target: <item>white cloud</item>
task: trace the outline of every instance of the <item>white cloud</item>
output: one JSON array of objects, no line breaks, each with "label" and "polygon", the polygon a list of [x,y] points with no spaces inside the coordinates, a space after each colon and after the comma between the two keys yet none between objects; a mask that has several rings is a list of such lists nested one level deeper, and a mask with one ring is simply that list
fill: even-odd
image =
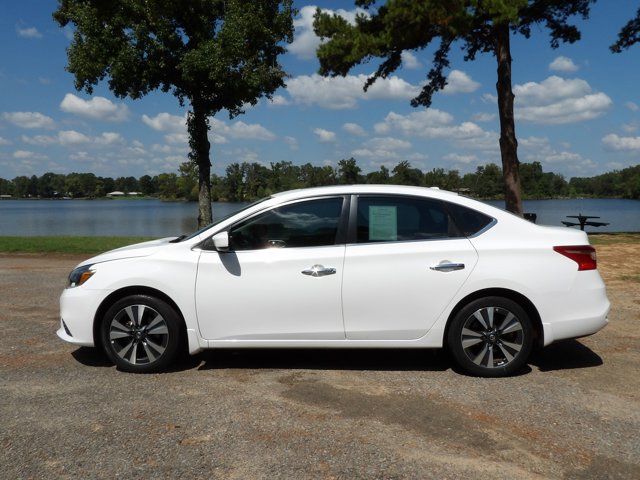
[{"label": "white cloud", "polygon": [[103,132],[100,136],[95,138],[95,142],[102,145],[109,145],[120,144],[124,143],[124,139],[119,133],[113,132]]},{"label": "white cloud", "polygon": [[626,124],[623,124],[621,128],[626,132],[629,133],[633,133],[637,131],[638,129],[638,124],[636,123],[630,123]]},{"label": "white cloud", "polygon": [[42,154],[31,151],[23,150],[18,150],[13,153],[13,158],[20,160],[40,160],[48,158],[47,156]]},{"label": "white cloud", "polygon": [[56,125],[52,118],[37,112],[5,112],[1,115],[3,119],[19,127],[29,129],[45,128],[46,129],[52,128]]},{"label": "white cloud", "polygon": [[[321,42],[320,38],[316,36],[313,30],[313,22],[317,6],[313,5],[308,5],[301,8],[298,17],[294,19],[293,25],[295,29],[294,40],[288,47],[288,51],[292,53],[298,58],[307,60],[315,58],[317,48]],[[348,11],[343,9],[334,10],[322,9],[323,13],[336,14],[346,19],[349,23],[354,24],[357,13],[367,14],[365,10],[358,8],[357,9]]]},{"label": "white cloud", "polygon": [[581,79],[566,79],[556,76],[551,76],[539,83],[531,82],[514,86],[515,102],[515,114],[517,119],[543,124],[562,124],[571,123],[593,119],[605,113],[612,106],[612,101],[606,94],[599,92],[594,92],[588,83]]},{"label": "white cloud", "polygon": [[384,149],[389,150],[402,150],[411,148],[412,144],[408,141],[393,137],[375,137],[363,143],[363,146],[373,149],[380,150]]},{"label": "white cloud", "polygon": [[615,134],[609,134],[602,138],[603,145],[607,150],[616,151],[633,151],[635,152],[640,151],[640,136],[630,137],[622,137]]},{"label": "white cloud", "polygon": [[60,104],[60,109],[65,112],[96,120],[119,122],[126,120],[129,114],[128,108],[124,103],[117,104],[106,98],[98,96],[85,100],[70,93],[67,93]]},{"label": "white cloud", "polygon": [[58,140],[60,144],[64,146],[75,145],[86,143],[90,142],[92,140],[87,136],[74,130],[70,130],[66,131],[60,131],[58,134]]},{"label": "white cloud", "polygon": [[419,69],[422,65],[415,55],[411,51],[406,50],[401,53],[402,64],[404,68],[411,69]]},{"label": "white cloud", "polygon": [[499,150],[498,137],[495,132],[485,130],[475,123],[468,121],[456,124],[451,114],[437,109],[428,109],[412,112],[406,115],[390,112],[383,121],[374,125],[374,130],[381,135],[389,135],[396,132],[408,137],[419,137],[431,139],[443,139],[455,145],[456,147],[493,154]]},{"label": "white cloud", "polygon": [[299,148],[298,142],[296,138],[289,136],[285,136],[283,140],[288,145],[291,150],[298,150]]},{"label": "white cloud", "polygon": [[484,103],[494,104],[497,103],[497,99],[498,100],[496,95],[487,93],[483,93],[485,94],[482,94],[481,99]]},{"label": "white cloud", "polygon": [[356,107],[358,100],[382,99],[410,99],[416,96],[420,91],[420,87],[411,84],[396,76],[392,76],[385,79],[379,79],[364,93],[363,88],[368,76],[363,74],[332,77],[324,77],[317,74],[297,76],[288,81],[287,88],[288,93],[296,103],[307,105],[316,105],[331,109],[346,109]]},{"label": "white cloud", "polygon": [[335,132],[334,132],[320,128],[316,128],[312,131],[317,137],[318,141],[322,143],[331,143],[336,141],[336,136]]},{"label": "white cloud", "polygon": [[281,95],[274,95],[271,100],[268,100],[268,105],[271,106],[285,106],[290,105],[291,102],[285,97]]},{"label": "white cloud", "polygon": [[181,132],[186,131],[186,116],[178,116],[163,112],[154,117],[150,117],[145,114],[142,115],[142,121],[148,126],[155,130],[164,132],[166,131]]},{"label": "white cloud", "polygon": [[472,154],[464,155],[462,154],[453,153],[445,155],[441,158],[448,162],[467,165],[478,161],[478,157]]},{"label": "white cloud", "polygon": [[472,115],[471,119],[476,122],[487,122],[492,121],[496,118],[496,114],[494,113],[488,113],[480,112],[473,115]]},{"label": "white cloud", "polygon": [[36,39],[42,38],[42,34],[40,33],[36,27],[27,27],[23,28],[19,27],[16,27],[17,34],[21,37],[25,38]]},{"label": "white cloud", "polygon": [[0,137],[0,146],[3,146],[10,145],[12,142],[2,137]]},{"label": "white cloud", "polygon": [[273,140],[277,137],[275,134],[266,128],[259,124],[248,124],[241,121],[236,121],[229,126],[218,120],[218,129],[215,128],[214,123],[217,119],[211,119],[212,129],[214,133],[219,129],[223,135],[227,135],[235,139],[245,139],[264,140],[268,141]]},{"label": "white cloud", "polygon": [[640,108],[636,103],[630,101],[625,103],[625,107],[634,112],[638,111]]},{"label": "white cloud", "polygon": [[354,136],[366,136],[367,134],[365,130],[359,125],[355,123],[344,123],[342,127],[343,130],[350,134]]},{"label": "white cloud", "polygon": [[[547,137],[536,137],[532,136],[519,139],[519,147],[521,159],[528,162],[538,161],[556,171],[560,170],[566,172],[570,172],[576,175],[585,175],[596,170],[597,164],[589,158],[584,158],[581,154],[565,150],[559,150],[553,147]],[[566,144],[561,146],[566,148]]]},{"label": "white cloud", "polygon": [[[209,138],[212,143],[222,144],[227,142],[226,136],[237,139],[272,140],[276,138],[275,134],[259,124],[248,124],[241,121],[237,121],[229,125],[221,120],[214,118],[210,118],[210,127]],[[186,116],[179,116],[170,114],[165,112],[152,117],[147,116],[146,114],[142,116],[143,123],[155,130],[169,133],[165,136],[165,140],[169,143],[175,144],[180,143],[188,143],[188,137],[186,131]]]},{"label": "white cloud", "polygon": [[557,56],[549,65],[549,70],[566,73],[572,73],[578,71],[579,67],[574,63],[572,59],[564,56]]},{"label": "white cloud", "polygon": [[447,94],[468,93],[476,91],[480,87],[480,83],[473,80],[469,75],[462,71],[458,70],[452,70],[447,77],[447,84],[441,93]]}]

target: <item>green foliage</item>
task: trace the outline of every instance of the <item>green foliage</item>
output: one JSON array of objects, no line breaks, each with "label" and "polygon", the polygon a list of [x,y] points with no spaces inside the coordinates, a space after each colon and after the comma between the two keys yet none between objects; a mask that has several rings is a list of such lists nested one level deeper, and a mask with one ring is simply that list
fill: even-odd
[{"label": "green foliage", "polygon": [[367,10],[367,14],[358,15],[354,26],[336,14],[331,15],[317,11],[314,23],[315,33],[328,41],[320,45],[317,52],[322,75],[345,75],[355,66],[375,58],[383,59],[365,86],[365,90],[379,78],[386,78],[400,67],[402,51],[424,49],[433,43],[437,44],[431,69],[427,76],[428,81],[418,96],[411,101],[413,106],[430,106],[433,94],[446,86],[446,75],[442,72],[449,67],[449,53],[455,41],[465,53],[465,60],[474,60],[478,53],[495,53],[496,43],[496,28],[507,23],[513,33],[518,33],[528,38],[533,27],[545,27],[549,30],[551,47],[555,48],[562,42],[576,42],[581,36],[576,26],[569,23],[569,19],[576,15],[587,18],[592,0],[388,0],[382,4],[369,0],[357,0],[355,4]]},{"label": "green foliage", "polygon": [[570,180],[569,185],[572,194],[580,196],[609,197],[617,197],[633,199],[640,199],[640,164],[620,170],[617,170],[588,178],[575,177]]},{"label": "green foliage", "polygon": [[[458,170],[448,170],[437,168],[424,172],[414,167],[407,161],[401,161],[391,171],[383,164],[379,170],[364,174],[354,158],[340,160],[336,169],[330,166],[295,165],[290,162],[275,162],[268,167],[258,163],[233,163],[228,166],[224,176],[211,176],[213,201],[250,202],[278,192],[292,189],[341,184],[394,184],[438,187],[445,190],[460,191],[482,198],[501,198],[504,192],[501,168],[495,164],[479,165],[475,171],[461,176]],[[562,175],[544,171],[539,162],[521,164],[521,172],[523,192],[527,198],[553,198],[574,196],[609,197],[640,199],[640,164],[589,178],[574,177],[568,183]],[[114,184],[114,180],[108,177],[98,177],[89,173],[54,174],[49,172],[39,177],[17,177],[12,180],[0,179],[0,194],[8,194],[18,198],[27,197],[30,185],[38,185],[32,197],[50,198],[64,196],[87,197],[100,197],[113,190],[104,186]],[[179,173],[165,173],[152,177],[146,174],[136,181],[136,189],[144,194],[167,199],[197,200],[197,174],[193,162],[185,162],[179,168]],[[69,186],[73,191],[63,190],[59,185]]]},{"label": "green foliage", "polygon": [[276,58],[286,50],[281,42],[291,42],[293,33],[291,1],[195,0],[60,0],[58,9],[52,17],[63,27],[71,23],[75,27],[73,40],[68,50],[68,71],[74,75],[76,88],[91,93],[96,84],[107,78],[110,90],[119,97],[139,98],[156,89],[173,93],[181,103],[197,100],[210,115],[226,108],[232,116],[241,113],[243,104],[248,103],[254,105],[261,96],[268,95],[284,84],[285,75]]},{"label": "green foliage", "polygon": [[292,0],[122,0],[59,0],[59,7],[52,16],[63,27],[71,23],[75,27],[73,39],[68,49],[68,71],[74,75],[76,88],[91,94],[95,85],[106,79],[110,89],[117,97],[138,99],[155,90],[172,93],[182,106],[188,102],[191,108],[187,116],[190,150],[189,157],[198,167],[198,183],[196,191],[187,176],[181,176],[180,185],[171,185],[172,178],[164,178],[162,188],[169,196],[189,190],[189,198],[198,193],[200,202],[198,219],[201,226],[212,222],[210,199],[209,117],[225,109],[231,118],[242,113],[245,105],[255,105],[261,97],[271,97],[274,91],[283,86],[286,75],[277,58],[286,51],[284,44],[293,40]]},{"label": "green foliage", "polygon": [[637,43],[640,41],[640,7],[637,11],[635,18],[631,19],[619,32],[617,41],[610,47],[611,51],[615,53],[619,53]]}]

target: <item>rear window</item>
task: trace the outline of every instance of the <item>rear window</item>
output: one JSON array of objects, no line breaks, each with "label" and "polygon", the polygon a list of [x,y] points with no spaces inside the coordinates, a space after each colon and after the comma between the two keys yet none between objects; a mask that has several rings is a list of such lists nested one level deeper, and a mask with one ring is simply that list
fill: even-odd
[{"label": "rear window", "polygon": [[490,224],[493,219],[487,215],[467,207],[452,203],[447,202],[446,205],[447,209],[452,216],[459,230],[466,236],[470,236],[474,235]]}]

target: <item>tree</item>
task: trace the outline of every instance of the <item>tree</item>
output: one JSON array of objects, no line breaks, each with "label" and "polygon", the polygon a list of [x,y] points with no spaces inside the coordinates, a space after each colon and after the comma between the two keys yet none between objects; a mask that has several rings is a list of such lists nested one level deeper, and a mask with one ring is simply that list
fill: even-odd
[{"label": "tree", "polygon": [[619,32],[617,41],[610,47],[611,51],[615,53],[621,53],[623,49],[627,49],[640,41],[640,8],[636,12],[636,17],[629,21]]},{"label": "tree", "polygon": [[588,16],[592,0],[389,0],[381,5],[374,0],[356,0],[356,5],[367,10],[367,14],[358,14],[354,26],[338,15],[317,11],[314,23],[315,34],[330,41],[320,45],[317,52],[322,75],[346,75],[351,68],[374,57],[383,58],[376,72],[365,82],[365,92],[378,78],[386,78],[401,65],[402,51],[422,49],[439,40],[425,87],[411,102],[414,107],[431,105],[433,95],[448,84],[444,72],[449,66],[449,53],[454,42],[460,42],[467,61],[474,60],[478,53],[492,53],[497,61],[497,81],[496,85],[500,123],[500,141],[506,209],[522,216],[522,208],[513,105],[515,96],[512,91],[510,38],[512,33],[529,38],[533,26],[544,25],[550,32],[552,49],[558,47],[560,41],[575,42],[581,37],[577,27],[568,23],[570,17],[575,15]]},{"label": "tree", "polygon": [[338,162],[338,183],[343,184],[355,184],[360,183],[361,175],[361,168],[357,164],[355,159],[352,157],[348,159],[343,159]]},{"label": "tree", "polygon": [[75,26],[74,36],[68,51],[68,71],[74,75],[76,88],[91,94],[95,85],[107,77],[110,90],[118,97],[137,99],[156,89],[173,93],[182,107],[187,101],[190,106],[187,119],[191,160],[198,165],[199,210],[198,223],[200,227],[212,222],[210,176],[209,118],[225,108],[231,118],[242,113],[246,104],[255,105],[262,96],[270,98],[275,90],[283,86],[286,74],[278,62],[278,56],[286,51],[282,42],[292,42],[293,33],[291,0],[181,0],[59,0],[59,7],[53,18],[63,27],[71,23]]},{"label": "tree", "polygon": [[393,175],[392,179],[394,184],[419,186],[422,185],[424,174],[420,169],[414,168],[411,165],[408,161],[404,160],[397,164],[392,171]]}]

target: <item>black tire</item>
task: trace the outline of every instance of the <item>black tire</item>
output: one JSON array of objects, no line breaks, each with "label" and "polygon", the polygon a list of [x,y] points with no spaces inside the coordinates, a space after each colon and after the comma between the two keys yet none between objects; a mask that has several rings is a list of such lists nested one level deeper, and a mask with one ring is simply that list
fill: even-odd
[{"label": "black tire", "polygon": [[101,329],[101,335],[102,345],[108,357],[120,370],[136,373],[144,373],[155,372],[165,369],[175,358],[182,343],[182,323],[178,313],[171,306],[161,299],[147,295],[131,295],[117,301],[107,310],[102,320]]},{"label": "black tire", "polygon": [[455,362],[463,371],[474,376],[489,377],[502,377],[511,375],[521,370],[529,358],[534,342],[534,332],[531,320],[526,312],[517,302],[504,297],[492,296],[475,300],[466,305],[457,313],[450,323],[447,336],[447,344]]}]

